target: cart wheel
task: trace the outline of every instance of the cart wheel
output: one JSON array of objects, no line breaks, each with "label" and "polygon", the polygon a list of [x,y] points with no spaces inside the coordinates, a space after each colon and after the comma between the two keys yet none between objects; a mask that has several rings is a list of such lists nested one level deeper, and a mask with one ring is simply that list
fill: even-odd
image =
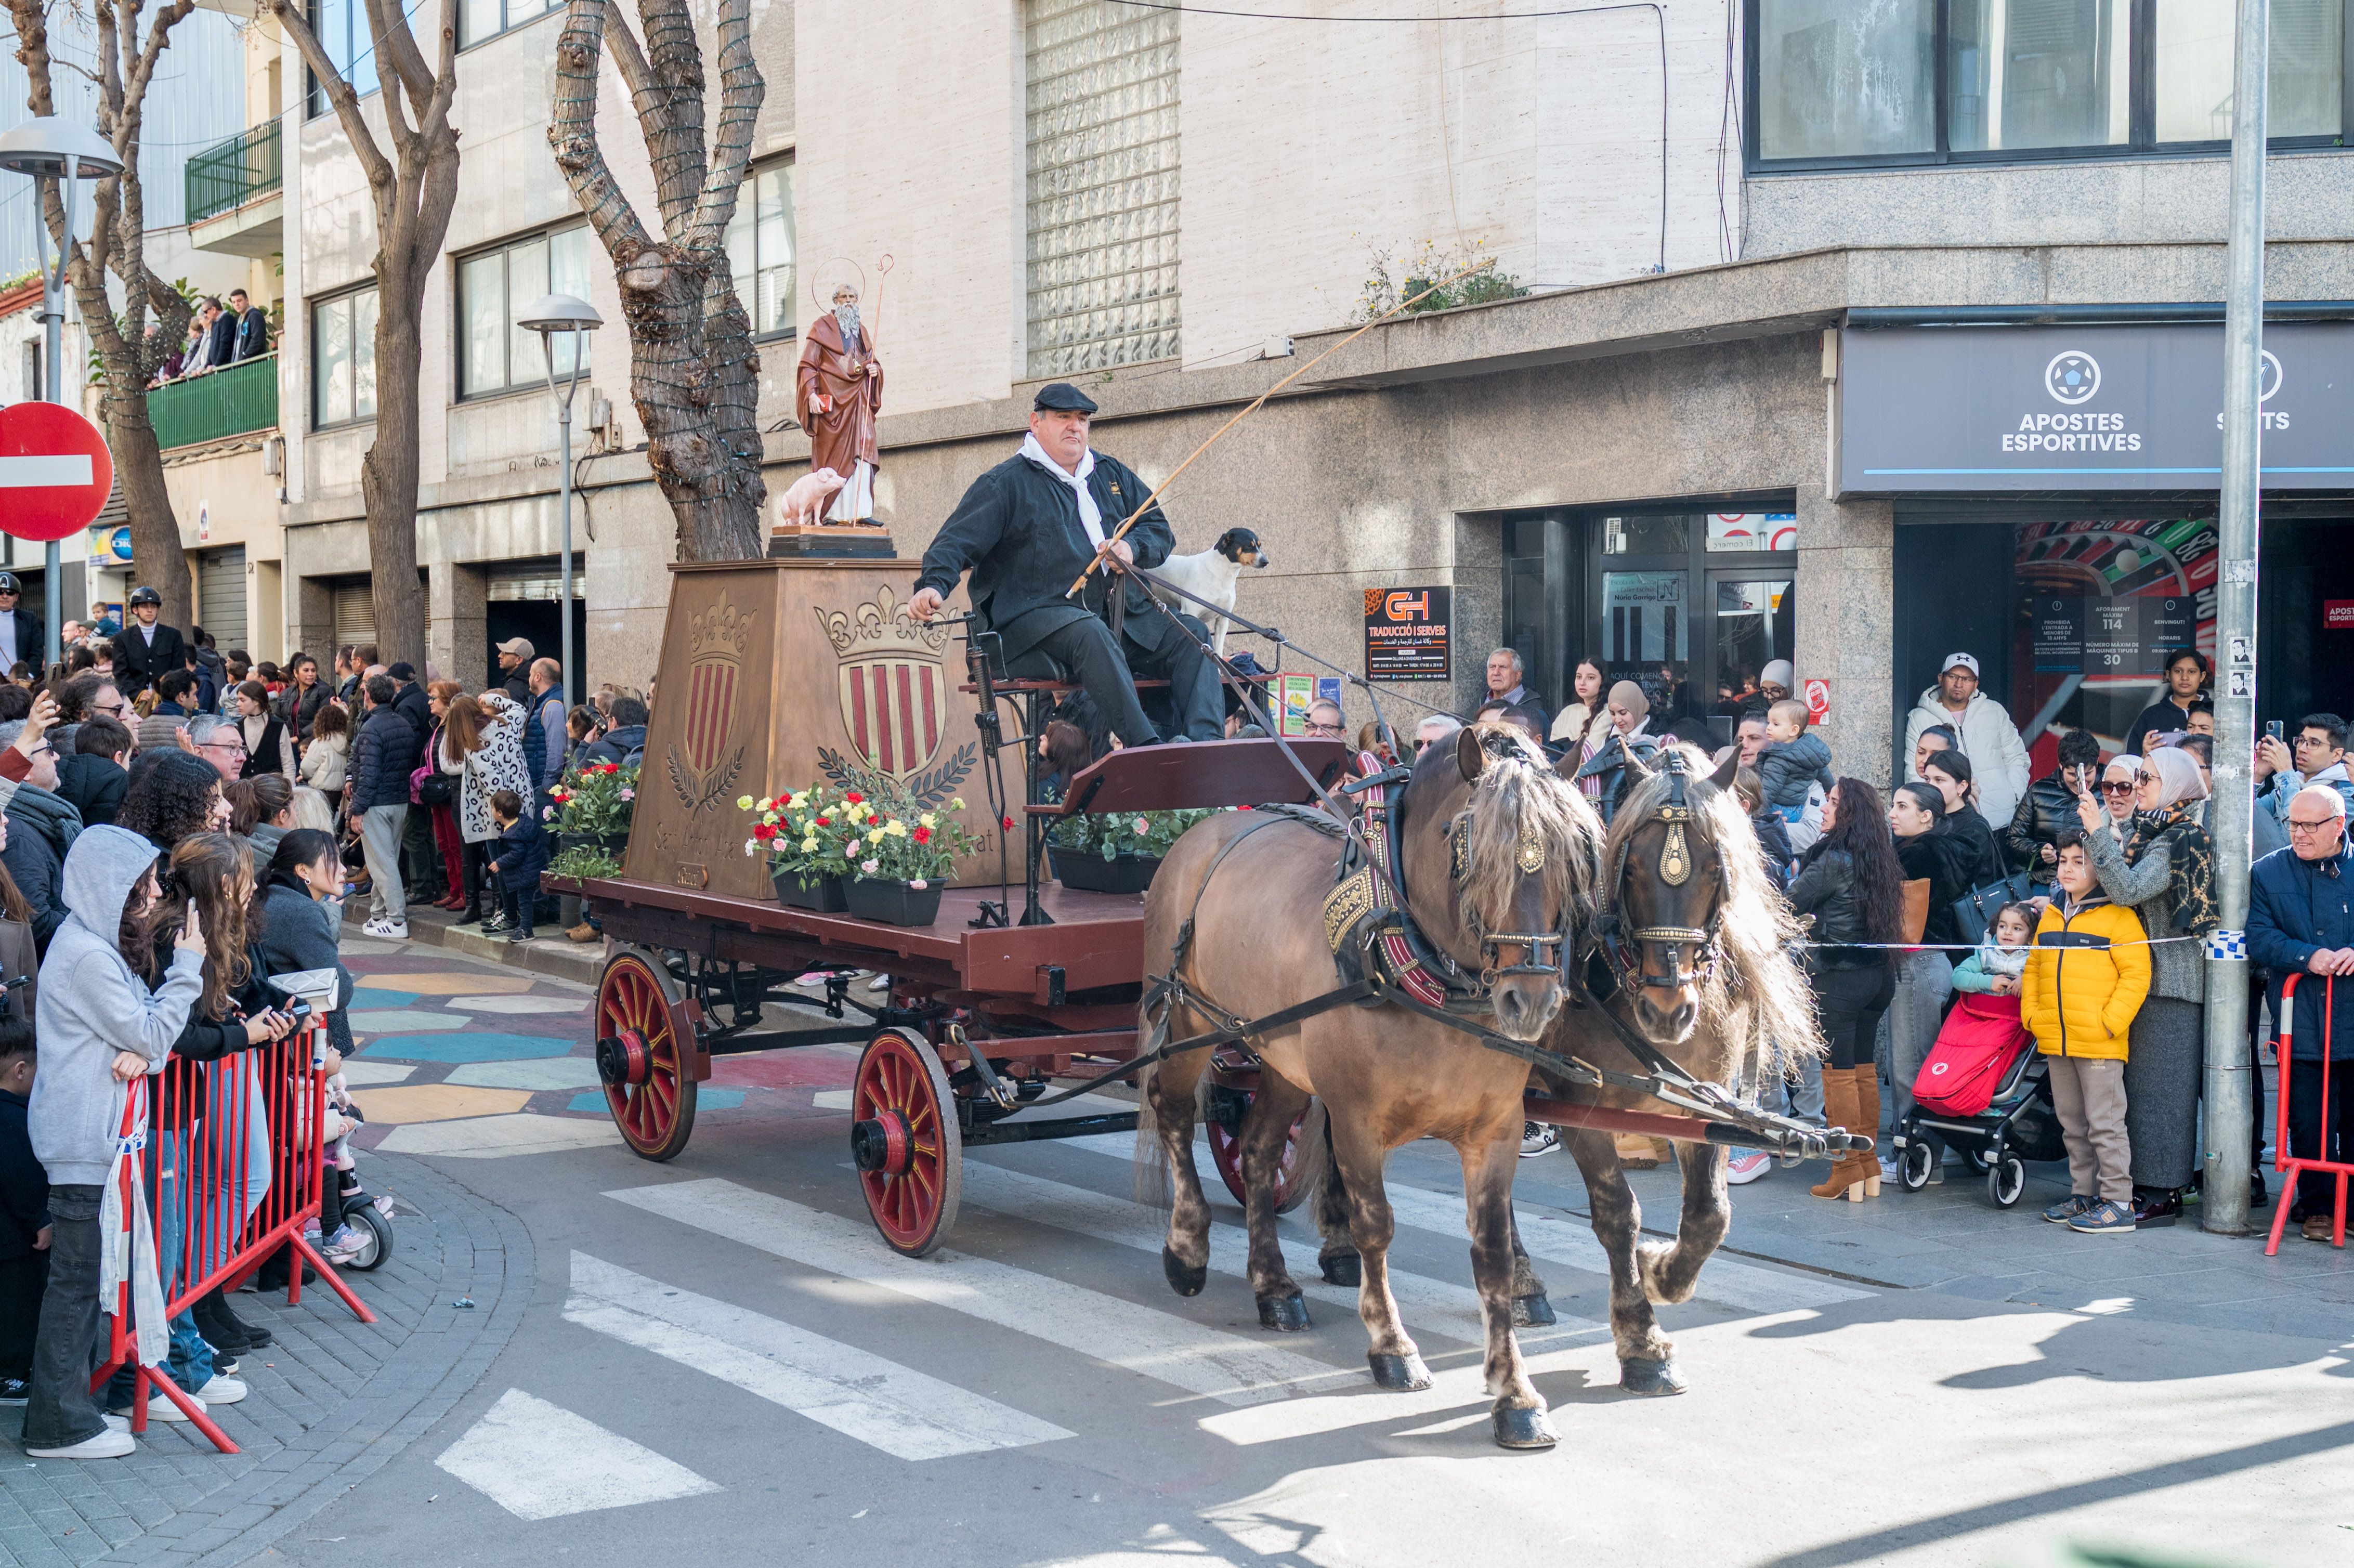
[{"label": "cart wheel", "polygon": [[[1246,1208],[1247,1197],[1243,1175],[1239,1136],[1227,1126],[1227,1118],[1214,1114],[1207,1118],[1205,1128],[1214,1162],[1229,1192]],[[1276,1213],[1287,1213],[1297,1208],[1308,1196],[1307,1185],[1293,1181],[1299,1156],[1299,1139],[1306,1114],[1305,1108],[1288,1128],[1277,1175],[1275,1193]],[[1227,1089],[1240,1107],[1231,1119],[1237,1128],[1256,1097],[1253,1091]]]},{"label": "cart wheel", "polygon": [[919,1258],[936,1250],[955,1222],[961,1197],[961,1136],[946,1072],[934,1048],[917,1034],[889,1028],[872,1038],[858,1064],[852,1092],[852,1151],[871,1217],[886,1243],[905,1255]]},{"label": "cart wheel", "polygon": [[1907,1142],[1903,1151],[1899,1172],[1901,1184],[1907,1192],[1920,1192],[1927,1186],[1937,1154],[1935,1145],[1925,1138],[1915,1136]]},{"label": "cart wheel", "polygon": [[623,950],[608,961],[600,979],[597,1001],[597,1067],[610,1110],[627,1144],[641,1157],[658,1161],[672,1160],[684,1149],[693,1129],[697,1088],[684,1054],[692,1045],[679,1037],[672,1004],[678,1001],[669,976],[642,951]]},{"label": "cart wheel", "polygon": [[2024,1162],[2016,1155],[2003,1153],[1987,1170],[1988,1195],[1996,1207],[2007,1209],[2016,1205],[2023,1192],[2025,1178]]}]

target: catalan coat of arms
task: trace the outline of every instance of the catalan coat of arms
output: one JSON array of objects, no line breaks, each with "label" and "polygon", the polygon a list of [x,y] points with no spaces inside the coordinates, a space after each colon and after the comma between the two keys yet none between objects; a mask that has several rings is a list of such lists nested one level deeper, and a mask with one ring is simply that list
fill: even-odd
[{"label": "catalan coat of arms", "polygon": [[954,693],[945,659],[949,632],[946,626],[917,620],[886,584],[873,598],[848,609],[814,609],[837,655],[837,694],[849,757],[821,747],[821,766],[835,782],[849,786],[884,779],[927,804],[946,799],[972,766],[973,746],[962,746],[944,762],[937,761],[948,737]]},{"label": "catalan coat of arms", "polygon": [[689,810],[698,810],[722,799],[742,768],[745,747],[731,744],[744,674],[743,664],[751,632],[749,620],[728,602],[724,592],[709,609],[691,617],[684,731],[682,739],[669,747],[667,759],[673,789]]}]

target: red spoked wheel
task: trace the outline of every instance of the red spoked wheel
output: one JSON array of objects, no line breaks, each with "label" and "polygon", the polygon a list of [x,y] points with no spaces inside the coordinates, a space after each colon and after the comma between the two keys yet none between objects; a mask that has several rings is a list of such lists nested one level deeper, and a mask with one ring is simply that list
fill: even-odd
[{"label": "red spoked wheel", "polygon": [[[1213,1087],[1214,1097],[1205,1128],[1213,1160],[1227,1190],[1237,1202],[1247,1207],[1247,1193],[1244,1179],[1239,1129],[1256,1097],[1254,1090]],[[1278,1213],[1288,1213],[1308,1197],[1307,1184],[1293,1181],[1299,1157],[1299,1142],[1306,1114],[1305,1107],[1288,1128],[1276,1178],[1275,1204]]]},{"label": "red spoked wheel", "polygon": [[656,1161],[671,1160],[683,1150],[691,1136],[696,1104],[696,1086],[687,1054],[693,1044],[680,1037],[673,1004],[677,1000],[669,976],[642,952],[623,950],[610,959],[600,977],[596,1007],[598,1071],[610,1110],[627,1144],[640,1156]]},{"label": "red spoked wheel", "polygon": [[911,1032],[889,1028],[874,1036],[862,1055],[852,1087],[852,1151],[870,1214],[885,1242],[903,1255],[919,1258],[936,1250],[954,1223],[961,1198],[961,1135],[946,1071],[931,1044]]}]

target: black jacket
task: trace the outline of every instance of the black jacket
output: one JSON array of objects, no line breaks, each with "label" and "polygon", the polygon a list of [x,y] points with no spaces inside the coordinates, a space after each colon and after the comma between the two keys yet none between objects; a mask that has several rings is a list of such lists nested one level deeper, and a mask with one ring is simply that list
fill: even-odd
[{"label": "black jacket", "polygon": [[272,711],[292,727],[299,741],[308,744],[316,715],[334,696],[333,689],[323,680],[316,683],[305,692],[296,686],[289,685],[271,705]]},{"label": "black jacket", "polygon": [[[976,479],[926,551],[917,586],[950,594],[966,570],[971,572],[970,593],[975,610],[1002,636],[1004,658],[1015,659],[1054,630],[1100,611],[1105,602],[1104,573],[1090,575],[1084,605],[1064,595],[1094,556],[1071,487],[1017,454]],[[1119,461],[1097,452],[1087,485],[1097,506],[1107,539],[1151,490]],[[1148,568],[1161,565],[1174,546],[1171,525],[1156,502],[1125,535],[1137,565]],[[1129,578],[1124,583],[1127,635],[1146,649],[1159,648],[1162,635],[1175,630],[1153,609],[1150,597],[1140,583]]]},{"label": "black jacket", "polygon": [[268,312],[260,305],[250,305],[238,319],[234,334],[233,355],[237,362],[267,355],[270,350]]},{"label": "black jacket", "polygon": [[502,830],[493,863],[504,889],[535,889],[540,873],[545,870],[551,859],[549,837],[529,815],[529,802],[525,802],[525,813],[513,824]]},{"label": "black jacket", "polygon": [[0,859],[33,911],[35,941],[44,955],[51,937],[69,913],[60,901],[59,881],[63,859],[83,825],[74,808],[57,794],[31,784],[20,784],[5,810],[9,830],[5,850],[0,850]]},{"label": "black jacket", "polygon": [[1965,938],[1953,906],[1977,885],[1969,879],[1975,855],[1971,847],[1942,825],[1931,832],[1894,841],[1898,856],[1905,879],[1930,881],[1929,905],[1923,939],[1925,944],[1961,946]]},{"label": "black jacket", "polygon": [[2153,731],[2162,733],[2188,728],[2189,715],[2198,712],[2212,712],[2212,703],[2203,693],[2186,709],[2176,705],[2170,692],[2143,710],[2128,731],[2123,747],[2124,754],[2137,758],[2141,755],[2145,737]]},{"label": "black jacket", "polygon": [[2044,846],[2055,846],[2062,833],[2081,827],[2075,796],[2063,780],[2061,769],[2033,780],[1999,839],[2010,867],[2026,871],[2035,883],[2049,885],[2053,877],[2053,867],[2040,853]]},{"label": "black jacket", "polygon": [[631,726],[616,728],[596,742],[581,749],[578,764],[610,762],[626,766],[633,753],[642,753],[645,747],[646,726]]},{"label": "black jacket", "polygon": [[354,995],[355,981],[340,960],[337,921],[326,904],[313,899],[298,881],[290,876],[271,880],[265,895],[264,919],[258,949],[266,964],[265,976],[332,969],[340,976],[340,990],[327,1018],[331,1043],[347,1057],[354,1052],[346,1010]]},{"label": "black jacket", "polygon": [[[24,606],[20,599],[20,607],[15,613],[16,660],[29,664],[36,673],[43,669],[47,657],[44,622],[39,612]],[[0,660],[0,675],[5,675],[7,664]]]},{"label": "black jacket", "polygon": [[112,822],[127,789],[128,772],[107,757],[92,754],[77,754],[58,759],[59,784],[56,794],[75,809],[85,826]]},{"label": "black jacket", "polygon": [[224,306],[216,317],[207,334],[210,347],[206,365],[212,368],[223,367],[234,362],[239,319]]},{"label": "black jacket", "polygon": [[408,770],[412,771],[424,762],[423,749],[425,738],[432,733],[436,726],[431,715],[428,694],[418,683],[410,682],[400,685],[397,692],[393,706],[409,724],[417,738],[415,748],[408,759]]},{"label": "black jacket", "polygon": [[27,1128],[27,1099],[15,1094],[0,1090],[0,1261],[31,1255],[37,1232],[50,1223],[47,1208],[49,1186],[46,1170],[31,1150]]},{"label": "black jacket", "polygon": [[161,674],[186,667],[186,642],[179,630],[159,622],[154,629],[154,639],[151,646],[134,619],[112,642],[116,685],[128,697],[150,687]]},{"label": "black jacket", "polygon": [[2009,874],[1990,825],[1975,806],[1967,805],[1946,815],[1944,831],[1953,835],[1967,849],[1967,858],[1964,863],[1973,889],[2001,881]]},{"label": "black jacket", "polygon": [[1878,949],[1819,945],[1869,942],[1855,893],[1855,868],[1851,855],[1822,845],[1812,851],[1787,894],[1796,914],[1813,916],[1808,940],[1818,945],[1805,949],[1809,971],[1869,968],[1884,962],[1886,955]]},{"label": "black jacket", "polygon": [[418,736],[396,707],[385,706],[370,711],[355,739],[346,777],[354,812],[379,806],[409,804],[409,782],[419,744]]}]

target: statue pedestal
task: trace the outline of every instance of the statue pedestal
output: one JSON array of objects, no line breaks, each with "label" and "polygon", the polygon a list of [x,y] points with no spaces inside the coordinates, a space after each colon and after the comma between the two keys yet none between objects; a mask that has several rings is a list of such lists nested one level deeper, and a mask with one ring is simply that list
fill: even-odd
[{"label": "statue pedestal", "polygon": [[767,556],[772,559],[894,559],[896,553],[888,529],[877,526],[853,524],[827,524],[811,525],[779,524],[773,527]]}]

